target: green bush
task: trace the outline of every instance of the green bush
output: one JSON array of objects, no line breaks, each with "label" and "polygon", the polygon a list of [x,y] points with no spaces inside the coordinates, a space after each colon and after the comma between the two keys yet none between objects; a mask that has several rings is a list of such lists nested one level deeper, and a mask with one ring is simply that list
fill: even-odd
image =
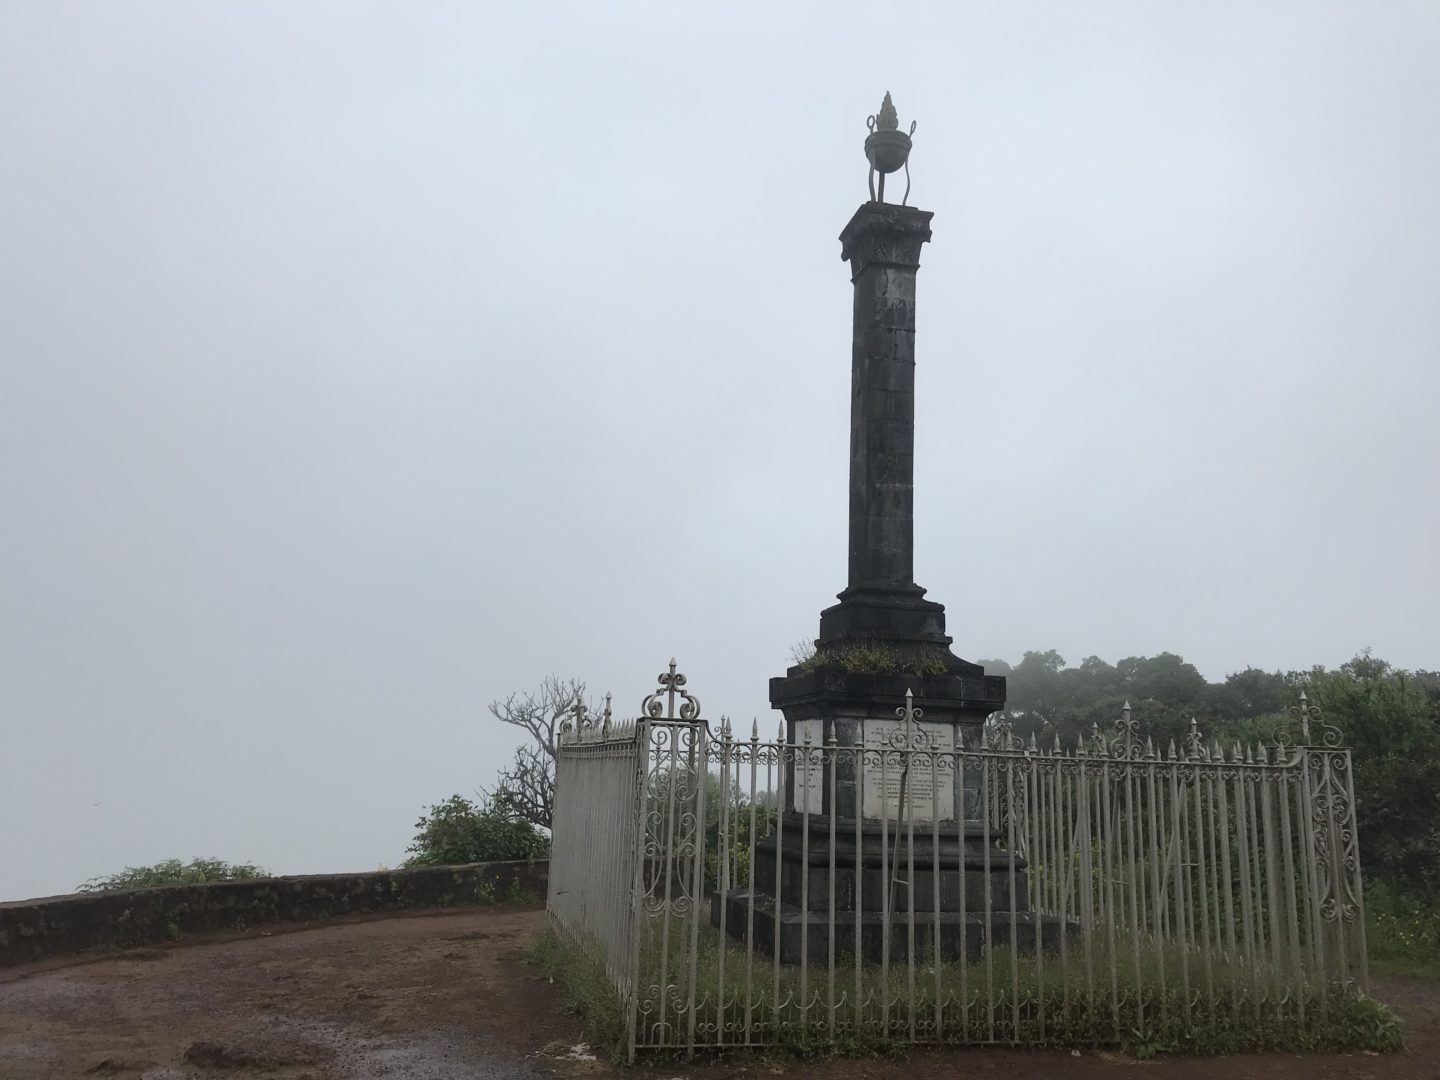
[{"label": "green bush", "polygon": [[1407,896],[1425,898],[1430,911],[1440,905],[1440,709],[1424,678],[1393,670],[1388,663],[1363,653],[1334,673],[1317,673],[1311,677],[1311,699],[1322,708],[1325,721],[1338,727],[1346,744],[1353,747],[1355,792],[1362,864],[1368,881],[1382,881]]},{"label": "green bush", "polygon": [[108,876],[93,878],[77,887],[80,892],[114,891],[166,885],[191,884],[219,881],[235,881],[269,877],[268,870],[252,864],[233,864],[217,859],[194,858],[188,864],[176,859],[166,860],[148,867],[127,867],[120,872]]},{"label": "green bush", "polygon": [[521,816],[506,792],[502,790],[478,804],[457,795],[430,807],[416,825],[417,835],[407,850],[411,852],[403,866],[449,865],[495,861],[530,860],[543,857],[548,853],[549,841],[544,833]]},{"label": "green bush", "polygon": [[1376,973],[1388,975],[1403,974],[1440,979],[1440,909],[1431,901],[1400,894],[1383,883],[1366,882],[1367,945],[1372,968]]}]

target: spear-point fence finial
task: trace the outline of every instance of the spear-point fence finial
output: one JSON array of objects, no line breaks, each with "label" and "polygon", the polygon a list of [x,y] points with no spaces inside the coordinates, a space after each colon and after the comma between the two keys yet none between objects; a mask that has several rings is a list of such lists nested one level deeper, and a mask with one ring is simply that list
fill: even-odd
[{"label": "spear-point fence finial", "polygon": [[1189,728],[1186,736],[1187,754],[1192,760],[1201,760],[1205,755],[1204,740],[1199,730],[1197,717],[1192,716],[1189,723]]},{"label": "spear-point fence finial", "polygon": [[[1310,703],[1306,692],[1303,688],[1300,693],[1298,706],[1293,706],[1288,710],[1291,717],[1299,724],[1299,745],[1306,747],[1321,746],[1332,749],[1341,746],[1343,739],[1340,729],[1324,720],[1321,708]],[[1283,743],[1284,735],[1282,730],[1279,741]]]},{"label": "spear-point fence finial", "polygon": [[891,747],[902,750],[925,749],[928,745],[928,736],[918,725],[918,721],[924,714],[922,709],[914,707],[912,689],[907,687],[904,706],[896,708],[895,713],[901,722],[901,727],[892,733],[889,740]]},{"label": "spear-point fence finial", "polygon": [[1129,759],[1135,756],[1138,745],[1138,735],[1139,721],[1132,718],[1132,711],[1128,698],[1124,703],[1121,710],[1121,716],[1116,725],[1118,737],[1117,754],[1123,759]]},{"label": "spear-point fence finial", "polygon": [[[678,672],[676,660],[672,657],[667,671],[658,676],[659,688],[646,696],[642,703],[641,710],[642,715],[651,719],[678,720],[688,722],[699,722],[701,705],[699,699],[684,689],[687,683],[686,675]],[[676,702],[677,694],[682,700],[677,713]]]}]

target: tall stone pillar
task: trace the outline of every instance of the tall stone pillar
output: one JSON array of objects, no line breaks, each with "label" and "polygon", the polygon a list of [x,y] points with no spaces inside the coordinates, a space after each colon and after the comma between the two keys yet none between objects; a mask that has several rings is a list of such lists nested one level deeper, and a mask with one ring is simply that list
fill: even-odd
[{"label": "tall stone pillar", "polygon": [[841,233],[842,258],[849,261],[854,289],[852,356],[849,571],[847,597],[907,598],[913,594],[913,488],[916,282],[921,246],[931,238],[931,212],[870,202],[859,209]]},{"label": "tall stone pillar", "polygon": [[[917,275],[922,247],[931,237],[931,212],[884,202],[884,175],[908,167],[909,137],[901,132],[888,93],[865,145],[872,168],[872,199],[859,208],[840,234],[842,258],[849,264],[853,289],[848,581],[836,604],[821,612],[815,657],[770,680],[770,700],[784,715],[788,743],[850,750],[836,755],[834,768],[804,764],[807,754],[796,752],[786,766],[785,799],[775,833],[757,848],[753,887],[716,900],[728,906],[727,928],[742,936],[750,924],[765,948],[778,941],[782,959],[791,963],[821,947],[833,899],[838,935],[867,956],[879,948],[881,911],[905,908],[894,894],[895,859],[914,857],[916,880],[905,885],[930,896],[938,873],[947,947],[971,951],[990,938],[988,927],[962,933],[980,911],[1028,911],[1023,873],[1015,885],[986,869],[1003,861],[986,857],[997,836],[980,822],[979,793],[962,767],[910,778],[908,817],[924,826],[914,832],[915,851],[902,850],[894,828],[901,800],[893,772],[868,763],[888,758],[899,737],[951,754],[978,746],[984,719],[1005,704],[1005,680],[953,654],[943,605],[927,598],[915,579],[913,533]],[[908,690],[924,718],[900,733]],[[882,176],[878,200],[873,186],[876,171]]]},{"label": "tall stone pillar", "polygon": [[[783,711],[791,739],[822,744],[833,736],[840,745],[864,745],[867,730],[875,737],[892,725],[909,689],[924,712],[924,725],[945,747],[976,745],[985,717],[1004,706],[1005,681],[952,654],[943,605],[925,598],[925,590],[914,581],[913,558],[916,286],[922,246],[931,239],[931,212],[872,201],[861,206],[841,233],[842,258],[849,263],[854,291],[851,370],[851,439],[849,509],[849,579],[836,604],[822,611],[815,658],[770,681],[771,704]],[[824,812],[853,818],[865,792],[849,766],[823,798]],[[965,820],[963,793],[956,791],[951,818]]]}]

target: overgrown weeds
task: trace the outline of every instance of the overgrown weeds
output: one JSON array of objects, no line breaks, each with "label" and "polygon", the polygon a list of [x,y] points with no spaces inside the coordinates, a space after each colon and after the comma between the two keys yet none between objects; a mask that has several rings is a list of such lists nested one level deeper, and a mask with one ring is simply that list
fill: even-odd
[{"label": "overgrown weeds", "polygon": [[[1400,1021],[1386,1005],[1352,991],[1289,985],[1274,972],[1161,947],[1112,953],[1093,940],[1088,955],[1077,941],[1063,970],[1054,954],[1019,953],[999,946],[977,963],[935,963],[918,955],[913,968],[902,956],[887,969],[840,955],[832,975],[827,965],[775,966],[771,957],[722,942],[712,927],[699,928],[695,964],[687,964],[690,925],[672,925],[671,949],[655,934],[643,941],[638,984],[638,1040],[641,1046],[684,1049],[693,1020],[698,1045],[770,1046],[801,1054],[832,1053],[867,1055],[900,1052],[915,1044],[979,1044],[1122,1047],[1140,1058],[1166,1053],[1211,1054],[1356,1050],[1395,1051],[1403,1047]],[[564,987],[593,1044],[620,1054],[626,1036],[623,1009],[603,966],[549,932],[536,948],[536,960]]]},{"label": "overgrown weeds", "polygon": [[597,1054],[609,1054],[613,1060],[623,1060],[626,1053],[626,1027],[620,1000],[602,965],[548,928],[536,940],[531,951],[531,959],[551,981],[560,987],[567,1007],[579,1015],[585,1037]]},{"label": "overgrown weeds", "polygon": [[1411,897],[1404,896],[1381,883],[1366,882],[1367,942],[1372,971],[1381,974],[1440,978],[1440,908]]},{"label": "overgrown weeds", "polygon": [[803,657],[797,665],[806,673],[831,665],[851,674],[911,674],[924,677],[941,677],[948,671],[947,658],[943,650],[933,648],[915,649],[900,649],[886,642],[864,640],[826,646]]}]

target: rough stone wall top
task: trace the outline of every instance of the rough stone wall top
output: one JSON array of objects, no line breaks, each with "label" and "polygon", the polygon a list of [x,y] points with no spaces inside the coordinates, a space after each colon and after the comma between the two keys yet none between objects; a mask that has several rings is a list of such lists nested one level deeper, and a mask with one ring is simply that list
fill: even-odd
[{"label": "rough stone wall top", "polygon": [[355,874],[294,876],[90,893],[0,904],[0,968],[53,956],[94,949],[121,948],[172,940],[194,933],[246,929],[273,923],[302,923],[352,915],[380,915],[412,910],[489,904],[508,900],[538,902],[546,895],[548,861],[408,868]]}]

